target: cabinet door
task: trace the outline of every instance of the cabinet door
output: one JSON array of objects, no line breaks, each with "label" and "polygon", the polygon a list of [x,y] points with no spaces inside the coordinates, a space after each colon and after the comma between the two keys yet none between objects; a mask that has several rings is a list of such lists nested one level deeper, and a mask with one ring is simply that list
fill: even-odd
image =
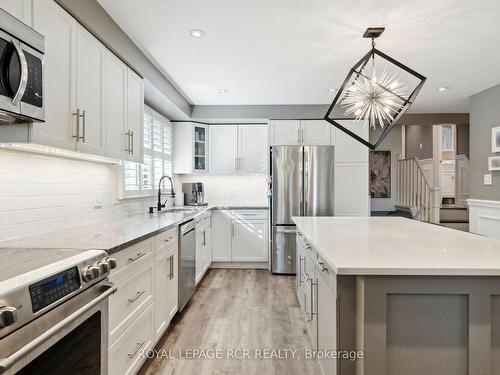
[{"label": "cabinet door", "polygon": [[31,12],[32,8],[31,0],[0,0],[0,8],[6,11],[29,26],[31,26],[32,22]]},{"label": "cabinet door", "polygon": [[130,142],[130,137],[127,136],[127,124],[126,107],[127,97],[126,93],[127,83],[127,68],[124,63],[111,53],[107,51],[105,61],[105,112],[106,134],[106,155],[114,158],[125,159],[130,155],[129,151],[131,147]]},{"label": "cabinet door", "polygon": [[304,301],[303,297],[304,293],[304,274],[305,272],[304,267],[305,251],[302,242],[298,240],[298,233],[297,236],[296,251],[297,251],[296,258],[296,282],[297,296],[302,309],[304,309]]},{"label": "cabinet door", "polygon": [[299,145],[301,142],[301,137],[300,120],[271,120],[270,123],[270,135],[271,133],[270,145]]},{"label": "cabinet door", "polygon": [[171,268],[170,264],[171,260],[168,250],[163,250],[155,259],[155,293],[154,297],[155,319],[155,337],[159,339],[169,324],[170,305],[169,300],[170,296],[169,295],[170,291],[168,287],[169,279],[171,272]]},{"label": "cabinet door", "polygon": [[232,261],[247,261],[254,262],[267,261],[268,259],[267,242],[267,223],[264,221],[247,221],[233,220],[232,225]]},{"label": "cabinet door", "polygon": [[330,135],[332,126],[327,122],[323,120],[302,120],[301,123],[301,132],[302,144],[307,145],[330,145]]},{"label": "cabinet door", "polygon": [[206,253],[204,272],[206,272],[210,266],[212,262],[213,255],[212,238],[211,217],[207,218],[207,223],[205,229],[205,255]]},{"label": "cabinet door", "polygon": [[[320,274],[317,278],[317,305],[318,343],[318,350],[330,352],[336,350],[336,334],[337,317],[336,294],[329,286]],[[320,359],[319,361],[324,375],[336,375],[336,361],[332,359]],[[317,268],[316,272],[320,272]]]},{"label": "cabinet door", "polygon": [[231,229],[231,218],[230,211],[222,210],[217,210],[212,213],[212,227],[213,261],[231,261],[231,238],[232,234]]},{"label": "cabinet door", "polygon": [[238,150],[239,148],[238,172],[242,173],[267,174],[268,168],[268,160],[269,150],[267,138],[268,129],[266,125],[240,125],[238,128]]},{"label": "cabinet door", "polygon": [[76,36],[77,22],[57,4],[52,0],[38,0],[33,2],[33,23],[35,30],[45,36],[44,81],[45,115],[46,119],[45,123],[33,126],[33,142],[49,146],[67,149],[75,149],[76,118],[73,114],[76,103]]},{"label": "cabinet door", "polygon": [[76,70],[77,74],[76,87],[76,107],[84,117],[84,118],[74,120],[79,122],[79,136],[84,138],[79,138],[77,142],[77,150],[83,152],[95,154],[104,155],[105,151],[104,102],[104,82],[105,48],[97,39],[81,26],[77,27],[77,47]]},{"label": "cabinet door", "polygon": [[167,286],[166,290],[168,298],[167,297],[168,305],[167,311],[168,313],[168,322],[170,322],[178,309],[178,247],[174,246],[170,251],[169,258],[170,259],[169,264],[171,268],[170,272],[170,276],[168,277],[166,282]]},{"label": "cabinet door", "polygon": [[203,275],[203,270],[205,261],[204,258],[204,241],[203,239],[204,235],[203,233],[204,231],[202,227],[197,227],[196,232],[196,247],[195,270],[195,283],[198,284],[201,279]]},{"label": "cabinet door", "polygon": [[[368,163],[368,148],[343,132],[336,127],[334,133],[332,136],[332,143],[335,147],[335,162],[358,162]],[[353,132],[364,139],[368,139],[368,125],[352,120],[340,120],[341,125]]]},{"label": "cabinet door", "polygon": [[235,173],[237,169],[237,125],[216,125],[210,126],[209,137],[210,156],[209,160],[211,173]]},{"label": "cabinet door", "polygon": [[194,172],[208,172],[208,134],[209,130],[208,126],[197,124],[193,126],[194,128]]},{"label": "cabinet door", "polygon": [[367,164],[351,163],[335,163],[334,194],[334,212],[335,216],[369,216],[370,212],[369,181],[369,172]]},{"label": "cabinet door", "polygon": [[128,160],[143,163],[143,135],[144,113],[144,90],[143,79],[129,68],[127,68],[127,119],[127,128],[130,135],[128,139],[130,143],[130,151],[127,157]]}]

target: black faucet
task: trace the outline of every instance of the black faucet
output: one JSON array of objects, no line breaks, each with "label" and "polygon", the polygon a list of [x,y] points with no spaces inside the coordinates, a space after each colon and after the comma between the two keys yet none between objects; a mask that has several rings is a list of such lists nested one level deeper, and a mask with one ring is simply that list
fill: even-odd
[{"label": "black faucet", "polygon": [[[160,178],[158,186],[158,194],[157,211],[160,212],[162,208],[164,208],[166,203],[168,199],[162,205],[161,200],[161,185],[164,179],[167,178],[170,180],[171,188],[171,195],[170,193],[171,199],[175,197],[174,187],[172,179],[170,176],[165,175]],[[154,207],[150,207],[149,209],[149,213],[153,213]]]}]

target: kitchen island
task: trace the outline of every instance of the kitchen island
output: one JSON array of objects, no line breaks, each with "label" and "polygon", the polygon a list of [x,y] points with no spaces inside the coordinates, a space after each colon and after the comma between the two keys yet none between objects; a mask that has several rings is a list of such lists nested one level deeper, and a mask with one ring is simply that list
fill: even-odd
[{"label": "kitchen island", "polygon": [[[421,222],[395,217],[352,218],[344,217],[298,217],[293,219],[297,225],[297,294],[325,374],[404,375],[423,374],[500,374],[500,241]],[[326,350],[362,352],[357,360],[343,359],[337,360],[323,359]]]}]

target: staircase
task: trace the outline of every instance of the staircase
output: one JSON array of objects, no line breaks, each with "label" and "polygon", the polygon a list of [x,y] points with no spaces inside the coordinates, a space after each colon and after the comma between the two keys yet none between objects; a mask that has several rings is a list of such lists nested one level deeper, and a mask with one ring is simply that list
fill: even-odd
[{"label": "staircase", "polygon": [[426,177],[416,158],[407,158],[398,160],[398,191],[396,209],[402,216],[406,216],[416,220],[434,223],[440,223],[440,192],[439,188],[432,187]]}]

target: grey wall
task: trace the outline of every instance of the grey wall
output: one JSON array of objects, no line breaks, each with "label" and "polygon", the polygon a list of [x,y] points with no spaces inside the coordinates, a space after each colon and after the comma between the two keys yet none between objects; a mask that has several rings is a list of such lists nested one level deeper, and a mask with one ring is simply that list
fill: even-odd
[{"label": "grey wall", "polygon": [[[85,27],[91,32],[105,45],[136,71],[147,81],[151,82],[157,90],[156,92],[149,91],[150,85],[145,84],[145,93],[146,101],[149,100],[164,108],[156,108],[161,112],[167,115],[171,118],[176,117],[183,117],[191,115],[191,106],[184,96],[166,77],[160,70],[155,67],[151,62],[114,21],[106,12],[96,0],[57,0],[55,1],[80,22]],[[157,94],[162,94],[165,98],[159,98]]]},{"label": "grey wall", "polygon": [[406,136],[405,141],[406,157],[409,158],[415,157],[419,159],[427,159],[433,157],[433,126],[429,125],[410,125],[406,127]]},{"label": "grey wall", "polygon": [[[491,151],[491,128],[500,126],[500,85],[495,86],[470,97],[470,197],[476,199],[495,200],[500,201],[500,172],[488,172],[487,167],[487,157],[494,155]],[[483,185],[483,175],[487,173],[493,173],[493,185],[487,186]]]},{"label": "grey wall", "polygon": [[[395,211],[394,205],[396,204],[397,192],[397,160],[399,159],[402,152],[402,131],[401,126],[395,126],[377,149],[381,151],[391,151],[391,198],[371,198],[371,211]],[[370,129],[370,142],[374,142],[380,136],[381,128]]]},{"label": "grey wall", "polygon": [[461,155],[463,154],[469,157],[470,153],[470,147],[469,124],[463,124],[457,126],[457,155]]}]

